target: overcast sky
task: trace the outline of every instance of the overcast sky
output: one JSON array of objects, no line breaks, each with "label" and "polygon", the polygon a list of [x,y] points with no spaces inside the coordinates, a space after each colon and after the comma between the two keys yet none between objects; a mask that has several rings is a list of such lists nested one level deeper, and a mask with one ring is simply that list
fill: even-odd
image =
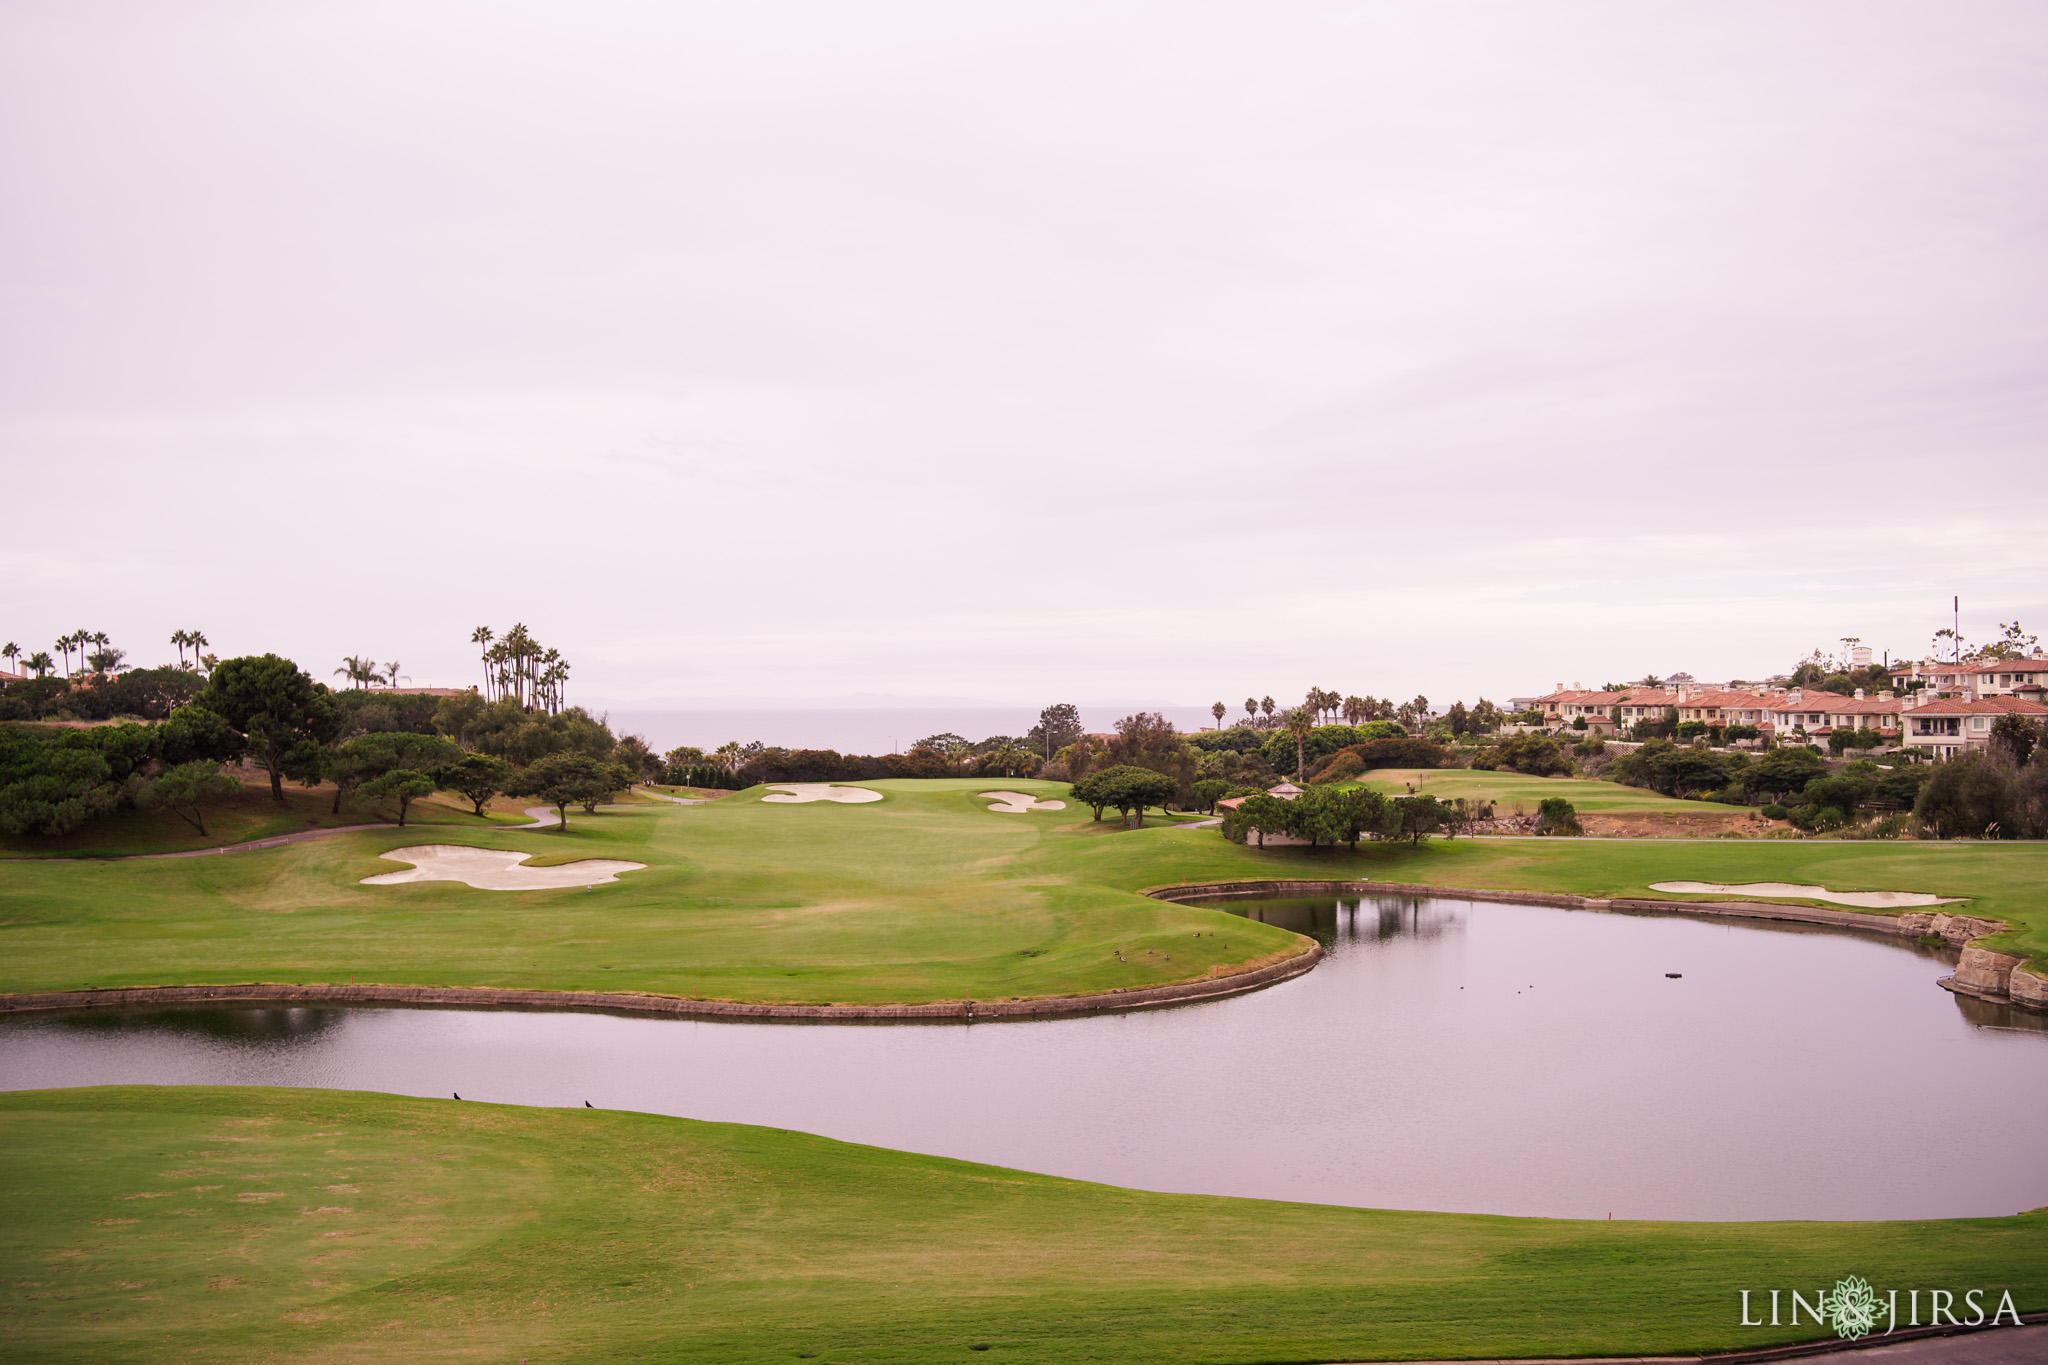
[{"label": "overcast sky", "polygon": [[1467,700],[1686,669],[1703,678],[1758,677],[1842,636],[1917,655],[1960,592],[1971,639],[2014,617],[2048,628],[2048,6],[2020,4],[1077,4],[133,3],[13,0],[0,15],[0,636],[36,650],[71,628],[106,629],[141,664],[169,658],[172,628],[203,628],[220,654],[278,650],[323,675],[347,652],[399,660],[419,684],[472,680],[471,628],[522,621],[574,661],[571,700],[654,705],[875,695],[1194,702],[1308,688]]}]

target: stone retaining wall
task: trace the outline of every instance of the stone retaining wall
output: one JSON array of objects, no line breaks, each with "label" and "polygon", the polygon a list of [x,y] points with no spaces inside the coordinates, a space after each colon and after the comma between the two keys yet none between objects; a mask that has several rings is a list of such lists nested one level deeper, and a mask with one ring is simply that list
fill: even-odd
[{"label": "stone retaining wall", "polygon": [[1247,971],[1166,985],[1085,995],[1017,1000],[955,1000],[916,1004],[779,1004],[690,999],[643,993],[381,985],[365,983],[348,985],[261,983],[222,985],[129,987],[0,996],[0,1014],[87,1009],[151,1008],[169,1004],[387,1004],[503,1008],[582,1009],[701,1018],[759,1020],[975,1022],[1113,1012],[1217,999],[1261,989],[1306,973],[1322,959],[1322,950],[1312,943],[1306,951]]},{"label": "stone retaining wall", "polygon": [[1972,940],[2008,930],[2006,923],[1994,919],[1937,912],[1917,912],[1894,915],[1750,901],[1682,901],[1646,898],[1595,898],[1566,894],[1392,883],[1366,880],[1318,881],[1284,879],[1175,885],[1148,889],[1140,894],[1173,902],[1288,896],[1392,894],[1458,898],[1479,901],[1531,904],[1573,909],[1604,909],[1810,923],[1912,938],[1937,937],[1964,950],[1955,975],[1939,982],[1944,988],[2004,1003],[2048,1011],[2048,979],[2024,969],[2024,959],[1968,946]]}]

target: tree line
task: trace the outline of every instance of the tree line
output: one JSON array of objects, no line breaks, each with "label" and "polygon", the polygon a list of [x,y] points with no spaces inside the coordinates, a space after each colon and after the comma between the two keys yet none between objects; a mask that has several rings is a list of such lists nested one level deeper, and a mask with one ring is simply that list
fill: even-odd
[{"label": "tree line", "polygon": [[[203,831],[205,808],[233,797],[241,785],[220,771],[225,764],[246,763],[267,777],[272,800],[283,805],[285,783],[334,786],[334,812],[350,801],[389,804],[402,825],[413,801],[438,790],[459,792],[480,815],[496,794],[540,797],[566,817],[571,803],[589,809],[644,775],[646,746],[632,736],[622,744],[602,721],[545,695],[511,689],[490,702],[475,691],[444,698],[331,689],[287,659],[268,654],[214,661],[203,679],[186,670],[154,670],[148,695],[125,697],[157,721],[65,730],[33,725],[0,725],[0,830],[15,834],[62,835],[93,819],[122,809],[167,807]],[[103,705],[140,675],[132,674],[65,693],[76,704],[81,692]],[[0,701],[22,701],[15,693],[34,682],[15,684]]]}]

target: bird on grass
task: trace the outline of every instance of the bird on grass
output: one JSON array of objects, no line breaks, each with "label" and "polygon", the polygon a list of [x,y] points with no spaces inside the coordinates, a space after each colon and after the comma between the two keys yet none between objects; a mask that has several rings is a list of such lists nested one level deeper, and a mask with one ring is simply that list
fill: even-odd
[{"label": "bird on grass", "polygon": [[589,1101],[586,1100],[584,1103],[586,1108],[594,1108]]},{"label": "bird on grass", "polygon": [[460,1101],[462,1097],[457,1093],[452,1092],[454,1100]]}]

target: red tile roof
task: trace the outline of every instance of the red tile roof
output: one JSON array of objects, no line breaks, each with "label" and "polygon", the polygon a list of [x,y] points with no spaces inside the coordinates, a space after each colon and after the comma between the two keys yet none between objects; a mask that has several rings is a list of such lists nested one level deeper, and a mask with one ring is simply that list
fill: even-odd
[{"label": "red tile roof", "polygon": [[2048,716],[2048,706],[2016,697],[2007,696],[1972,700],[1957,698],[1935,699],[1910,709],[1907,714],[1914,716],[1941,715],[1982,715],[2014,713],[2027,716]]}]

